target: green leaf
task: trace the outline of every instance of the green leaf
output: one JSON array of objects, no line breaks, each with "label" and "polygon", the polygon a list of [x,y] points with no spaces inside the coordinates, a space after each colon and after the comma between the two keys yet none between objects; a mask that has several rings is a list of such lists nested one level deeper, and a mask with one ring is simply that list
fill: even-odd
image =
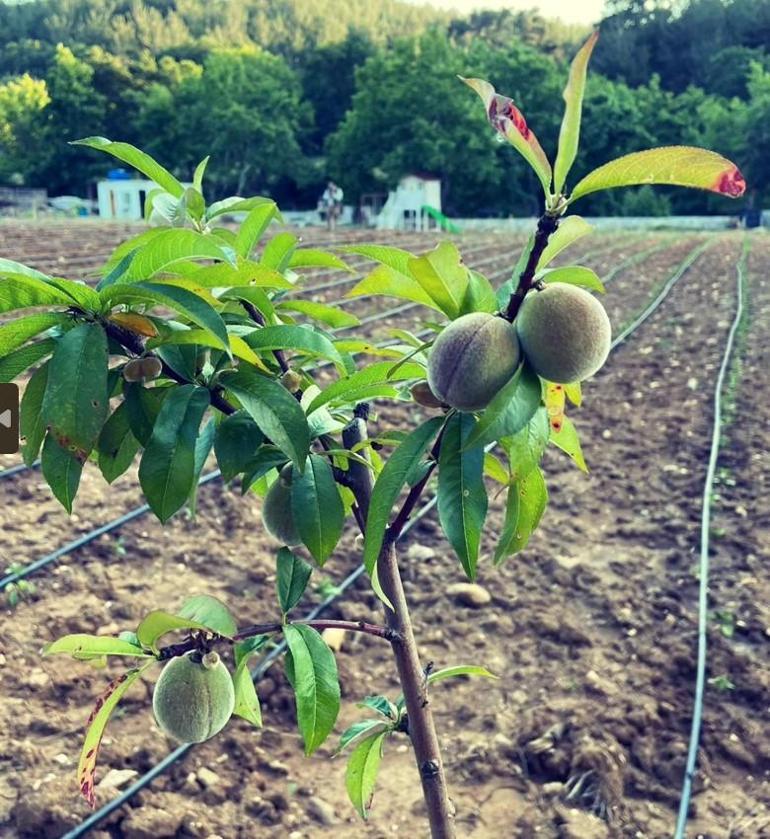
[{"label": "green leaf", "polygon": [[508,471],[496,456],[490,452],[485,452],[484,459],[484,474],[503,486],[507,486],[510,481],[510,475]]},{"label": "green leaf", "polygon": [[72,513],[72,505],[78,489],[85,457],[81,457],[62,446],[50,432],[45,435],[41,456],[41,470],[46,481],[57,499],[68,512]]},{"label": "green leaf", "polygon": [[101,472],[107,482],[111,483],[126,471],[132,463],[139,448],[139,442],[131,432],[127,407],[124,401],[116,409],[104,425],[100,434],[97,445],[98,453],[98,464]]},{"label": "green leaf", "polygon": [[64,313],[51,312],[27,315],[13,320],[0,326],[0,359],[4,358],[11,352],[26,343],[29,339],[54,326],[70,321],[70,316]]},{"label": "green leaf", "polygon": [[469,579],[475,580],[481,532],[486,518],[488,501],[483,479],[484,451],[482,447],[467,449],[465,444],[476,423],[472,414],[456,413],[448,419],[442,436],[439,456],[438,507],[439,518],[442,528],[459,559]]},{"label": "green leaf", "polygon": [[[391,511],[400,494],[409,474],[416,466],[444,422],[444,417],[434,417],[418,427],[407,436],[388,459],[373,488],[367,519],[363,562],[375,586],[377,561],[382,546]],[[377,595],[382,599],[386,599],[380,590]]]},{"label": "green leaf", "polygon": [[41,655],[67,654],[78,660],[86,660],[92,658],[100,658],[106,655],[124,655],[140,657],[147,657],[149,654],[139,646],[128,641],[117,638],[84,634],[70,634],[62,637],[44,646]]},{"label": "green leaf", "polygon": [[287,461],[287,457],[283,452],[276,448],[269,446],[263,446],[252,459],[247,462],[243,471],[243,477],[241,486],[243,495],[261,478],[273,469],[283,467]]},{"label": "green leaf", "polygon": [[392,721],[397,721],[398,717],[398,708],[384,696],[380,695],[371,695],[364,698],[361,702],[357,703],[357,707],[371,709]]},{"label": "green leaf", "polygon": [[175,177],[149,155],[130,144],[122,142],[113,142],[104,137],[92,136],[80,140],[72,141],[71,145],[80,145],[103,151],[109,154],[141,172],[165,190],[177,198],[181,198],[185,188]]},{"label": "green leaf", "polygon": [[340,742],[334,754],[338,754],[355,742],[360,740],[363,735],[368,734],[372,735],[391,730],[391,725],[380,718],[375,719],[366,719],[353,724],[347,729],[343,733],[340,737]]},{"label": "green leaf", "polygon": [[312,572],[312,567],[286,547],[278,551],[276,561],[276,583],[279,602],[282,611],[285,615],[298,603],[305,591]]},{"label": "green leaf", "polygon": [[370,364],[348,377],[338,380],[327,387],[312,401],[307,410],[311,413],[323,405],[330,404],[352,403],[363,400],[362,393],[367,393],[370,388],[390,382],[425,378],[425,367],[416,363],[404,363],[392,376],[388,376],[394,368],[391,360]]},{"label": "green leaf", "polygon": [[49,431],[65,449],[75,452],[82,462],[94,447],[107,417],[109,408],[108,387],[108,350],[106,334],[101,325],[94,323],[83,323],[72,328],[59,340],[48,367],[48,381],[42,409]]},{"label": "green leaf", "polygon": [[358,325],[360,321],[356,316],[335,306],[331,306],[307,300],[285,300],[277,304],[275,308],[279,311],[291,311],[299,313],[326,324],[331,327],[337,329]]},{"label": "green leaf", "polygon": [[310,449],[310,433],[305,414],[294,397],[281,385],[273,380],[247,370],[240,370],[236,372],[226,372],[220,378],[221,384],[237,398],[246,412],[252,417],[262,432],[302,470]]},{"label": "green leaf", "polygon": [[688,146],[668,146],[628,154],[607,163],[586,175],[575,187],[569,199],[569,203],[596,191],[621,187],[648,184],[664,184],[703,189],[734,198],[740,197],[745,192],[745,181],[741,172],[731,161],[712,151]]},{"label": "green leaf", "polygon": [[202,185],[203,179],[210,157],[207,155],[196,167],[193,177],[193,187],[202,194]]},{"label": "green leaf", "polygon": [[153,610],[144,617],[137,628],[136,633],[138,641],[143,648],[149,649],[152,653],[158,655],[158,651],[157,641],[166,634],[173,631],[187,629],[207,630],[206,626],[194,620],[161,610]]},{"label": "green leaf", "polygon": [[128,421],[131,431],[142,446],[146,447],[152,435],[152,431],[165,398],[172,392],[173,388],[161,387],[148,388],[138,383],[124,383],[124,403],[126,407]]},{"label": "green leaf", "polygon": [[580,470],[587,473],[589,471],[584,458],[577,431],[572,420],[565,416],[562,420],[561,428],[557,431],[552,427],[550,433],[550,440],[560,449],[570,456]]},{"label": "green leaf", "polygon": [[258,728],[262,727],[261,709],[255,686],[248,668],[249,655],[244,655],[237,665],[232,677],[235,696],[234,714],[248,721]]},{"label": "green leaf", "polygon": [[494,564],[500,564],[505,558],[518,552],[524,548],[538,524],[547,505],[548,494],[543,474],[539,468],[535,468],[524,477],[515,481],[509,488],[503,529],[494,556]]},{"label": "green leaf", "polygon": [[277,208],[274,202],[258,203],[248,214],[241,224],[236,236],[235,249],[240,256],[245,258],[249,256],[256,245],[275,216]]},{"label": "green leaf", "polygon": [[24,390],[20,405],[20,422],[21,452],[25,465],[30,466],[36,460],[46,433],[46,423],[42,408],[44,398],[47,385],[48,370],[50,362],[46,362],[33,373]]},{"label": "green leaf", "polygon": [[231,196],[211,204],[206,213],[206,217],[209,221],[225,213],[229,214],[246,213],[261,205],[268,204],[276,204],[271,198],[256,196],[249,198],[243,198],[239,196]]},{"label": "green leaf", "polygon": [[195,324],[209,331],[218,342],[219,348],[229,351],[229,344],[226,326],[220,315],[208,302],[198,295],[184,288],[166,283],[137,282],[132,284],[121,284],[110,286],[102,292],[102,296],[110,303],[150,303],[169,308],[182,314]]},{"label": "green leaf", "polygon": [[411,276],[399,272],[387,265],[380,265],[350,290],[345,296],[352,297],[366,295],[375,295],[390,296],[415,302],[439,311],[443,311],[440,307],[423,288],[417,280]]},{"label": "green leaf", "polygon": [[120,284],[150,279],[160,272],[169,272],[175,263],[188,260],[209,259],[233,263],[233,259],[230,255],[214,237],[187,229],[164,229],[137,249],[128,267],[120,278]]},{"label": "green leaf", "polygon": [[579,140],[582,107],[588,63],[600,32],[595,30],[576,54],[571,64],[568,82],[563,94],[566,106],[560,130],[557,156],[554,167],[554,191],[557,195],[562,192],[567,176],[577,155]]},{"label": "green leaf", "polygon": [[339,712],[340,702],[340,688],[335,657],[318,632],[306,625],[289,624],[284,627],[284,636],[291,654],[294,687],[296,699],[298,725],[304,741],[306,754],[310,755],[322,744],[333,728]]},{"label": "green leaf", "polygon": [[606,289],[600,278],[592,269],[582,266],[564,266],[553,269],[546,269],[538,274],[537,278],[548,284],[557,282],[575,285],[605,294]]},{"label": "green leaf", "polygon": [[475,312],[495,312],[498,308],[495,291],[488,279],[476,271],[470,270],[469,274],[468,287],[461,307],[460,314]]},{"label": "green leaf", "polygon": [[384,741],[388,731],[374,733],[360,742],[349,757],[346,772],[346,788],[351,802],[362,819],[367,820],[371,805],[377,776],[383,753]]},{"label": "green leaf", "polygon": [[459,315],[468,290],[469,280],[469,273],[456,246],[450,242],[444,241],[429,253],[409,261],[409,272],[442,312],[452,320]]},{"label": "green leaf", "polygon": [[238,411],[224,419],[218,426],[214,444],[214,448],[219,468],[225,481],[229,481],[244,470],[249,461],[256,455],[258,449],[264,440],[264,436],[252,418],[244,411]]},{"label": "green leaf", "polygon": [[8,259],[0,257],[0,278],[5,274],[18,275],[35,279],[45,282],[51,278],[48,275],[35,269],[21,263]]},{"label": "green leaf", "polygon": [[352,271],[340,258],[331,253],[322,250],[311,248],[296,249],[292,254],[288,262],[288,267],[294,269],[301,268],[320,267],[337,269],[347,271]]},{"label": "green leaf", "polygon": [[560,253],[579,239],[593,231],[593,227],[580,216],[571,215],[561,221],[555,233],[551,235],[547,244],[536,266],[536,270],[542,270]]},{"label": "green leaf", "polygon": [[190,217],[196,221],[200,221],[205,213],[205,201],[199,187],[186,187],[182,200],[186,206],[187,212]]},{"label": "green leaf", "polygon": [[332,468],[324,457],[311,453],[303,472],[295,465],[293,471],[291,490],[291,501],[293,516],[299,536],[313,557],[321,567],[335,548],[342,533],[345,517],[344,506],[333,475]]},{"label": "green leaf", "polygon": [[217,634],[230,639],[237,631],[237,624],[229,609],[223,602],[216,598],[208,595],[198,595],[186,599],[181,607],[177,612],[178,616],[201,624]]},{"label": "green leaf", "polygon": [[190,384],[174,387],[164,401],[157,416],[150,439],[142,455],[139,468],[139,480],[150,507],[161,522],[165,522],[184,505],[194,485],[196,442],[201,421],[209,405],[209,393],[207,389]]},{"label": "green leaf", "polygon": [[508,456],[510,464],[511,478],[516,479],[522,479],[539,464],[547,445],[550,432],[550,426],[547,410],[544,406],[538,408],[526,426],[517,433],[500,441]]},{"label": "green leaf", "polygon": [[100,289],[117,281],[130,263],[137,252],[154,239],[167,233],[166,228],[150,228],[132,237],[118,245],[112,252],[107,260],[99,271],[103,278],[96,288]]},{"label": "green leaf", "polygon": [[448,678],[452,678],[460,676],[473,676],[494,679],[498,679],[498,677],[483,667],[474,665],[457,665],[429,673],[427,677],[427,683],[431,684]]},{"label": "green leaf", "polygon": [[81,793],[91,807],[95,807],[95,766],[105,727],[113,711],[124,694],[155,661],[151,661],[138,668],[130,670],[110,682],[98,700],[87,722],[85,736],[78,765],[77,776]]},{"label": "green leaf", "polygon": [[22,346],[0,359],[0,382],[4,383],[11,382],[21,373],[52,352],[57,342],[53,339],[45,339],[40,341]]},{"label": "green leaf", "polygon": [[274,325],[256,329],[243,338],[252,349],[266,351],[279,349],[286,350],[296,350],[314,356],[319,356],[330,359],[336,364],[344,367],[343,358],[332,342],[324,335],[312,327],[293,325]]},{"label": "green leaf", "polygon": [[10,274],[0,271],[0,313],[8,312],[26,308],[48,306],[71,306],[74,298],[54,287],[47,282],[30,276]]},{"label": "green leaf", "polygon": [[403,275],[409,275],[409,261],[415,258],[415,254],[396,247],[373,244],[354,244],[342,246],[338,249],[345,253],[361,255],[388,267]]},{"label": "green leaf", "polygon": [[47,279],[48,284],[63,292],[75,303],[86,311],[101,312],[101,299],[98,293],[83,282],[78,282],[56,277]]},{"label": "green leaf", "polygon": [[530,165],[542,184],[545,195],[549,196],[552,176],[551,166],[538,140],[527,124],[526,120],[510,98],[497,94],[493,86],[484,80],[472,78],[468,79],[459,77],[478,94],[484,103],[488,119],[497,132],[509,141]]},{"label": "green leaf", "polygon": [[296,236],[287,232],[283,232],[275,235],[266,245],[262,252],[259,262],[267,267],[280,272],[284,271],[288,266],[291,255],[294,251],[298,241]]},{"label": "green leaf", "polygon": [[482,446],[517,433],[528,423],[541,403],[541,386],[539,377],[524,363],[517,371],[508,383],[501,388],[484,411],[466,443],[466,447]]},{"label": "green leaf", "polygon": [[185,269],[183,273],[192,281],[205,288],[229,288],[240,286],[290,290],[295,288],[280,272],[251,260],[239,260],[237,266],[222,262],[212,265],[200,266],[192,263],[190,272]]}]

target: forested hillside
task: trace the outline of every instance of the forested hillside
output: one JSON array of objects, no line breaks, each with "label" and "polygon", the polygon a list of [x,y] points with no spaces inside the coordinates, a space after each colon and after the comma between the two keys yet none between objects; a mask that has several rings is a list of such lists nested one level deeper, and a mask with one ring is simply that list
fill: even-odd
[{"label": "forested hillside", "polygon": [[[210,153],[210,190],[270,193],[286,206],[311,206],[326,175],[339,179],[350,200],[365,192],[383,191],[407,170],[434,171],[444,178],[446,210],[457,215],[536,213],[532,176],[510,148],[497,142],[474,95],[457,81],[456,74],[484,76],[517,101],[548,152],[558,137],[566,64],[587,30],[544,19],[535,13],[483,12],[459,19],[434,9],[385,0],[38,0],[0,5],[0,184],[46,186],[50,193],[86,194],[87,185],[105,172],[105,162],[65,141],[95,133],[143,146],[187,178],[199,159]],[[655,144],[688,143],[708,146],[737,160],[760,196],[770,188],[770,55],[770,0],[697,0],[684,6],[625,0],[610,3],[597,50],[585,101],[584,140],[575,176],[613,156]],[[669,193],[643,189],[587,199],[585,211],[635,213],[726,211],[723,200],[689,192]]]}]

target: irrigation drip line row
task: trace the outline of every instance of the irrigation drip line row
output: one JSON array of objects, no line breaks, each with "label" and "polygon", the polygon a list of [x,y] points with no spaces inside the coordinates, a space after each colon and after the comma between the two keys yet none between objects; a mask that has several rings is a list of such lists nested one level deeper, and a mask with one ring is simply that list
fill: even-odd
[{"label": "irrigation drip line row", "polygon": [[703,487],[700,540],[698,618],[696,679],[694,691],[693,712],[687,759],[674,839],[684,839],[700,742],[706,678],[708,610],[709,566],[709,549],[711,514],[711,499],[719,453],[722,430],[722,393],[731,362],[735,340],[744,313],[746,269],[749,247],[749,238],[744,236],[743,249],[737,265],[737,302],[735,315],[728,334],[713,394],[713,424],[709,460]]},{"label": "irrigation drip line row", "polygon": [[[621,261],[604,279],[605,285],[628,264],[639,261],[652,253],[668,246],[669,241],[665,241]],[[409,303],[365,317],[356,326],[369,324],[384,317],[399,314],[421,304],[415,303]],[[0,471],[0,480],[37,468],[40,464],[39,459],[30,465],[18,464]],[[614,243],[609,247],[596,248],[579,257],[582,260],[609,253],[617,249],[619,243]],[[369,294],[350,299],[342,299],[334,301],[330,305],[339,307],[348,303],[373,298],[375,294]],[[494,256],[477,263],[478,268],[500,260],[503,256]],[[330,332],[339,332],[355,327],[351,326],[330,330]],[[346,284],[356,280],[346,277],[342,284]],[[304,291],[313,291],[311,287]],[[388,346],[387,342],[381,346]],[[317,365],[321,367],[326,365]]]},{"label": "irrigation drip line row", "polygon": [[[28,565],[0,578],[0,592],[9,584],[17,582],[48,566],[57,560],[92,541],[99,536],[117,530],[125,524],[149,512],[149,505],[144,504],[67,544]],[[693,251],[680,266],[666,285],[666,294],[708,244],[708,242]],[[419,303],[408,303],[372,316],[370,322],[387,317],[397,312],[399,313],[420,305]],[[663,297],[659,294],[645,311],[650,313],[661,304]],[[201,479],[200,484],[207,483],[219,476],[219,472],[215,471]],[[627,329],[623,336],[613,342],[612,349],[630,334]],[[635,328],[642,323],[648,315],[643,314],[635,320]],[[398,338],[381,343],[382,348],[397,342]],[[315,365],[315,370],[328,366],[329,362]]]},{"label": "irrigation drip line row", "polygon": [[[196,744],[181,744],[119,795],[93,813],[78,826],[60,837],[60,839],[79,839],[141,791],[194,748]],[[306,614],[304,620],[313,620],[324,612],[344,594],[365,571],[364,566],[360,565],[347,576],[332,595]],[[282,640],[269,653],[264,656],[251,672],[252,679],[256,683],[263,677],[269,667],[286,649],[286,642]],[[402,538],[408,534],[416,525],[437,503],[438,496],[434,494],[407,522],[402,532]],[[705,248],[700,246],[689,255],[672,276],[676,278],[666,284],[669,289],[677,282]],[[649,305],[650,312],[658,308],[662,299],[659,294]],[[634,328],[638,328],[647,318],[636,318]],[[615,341],[612,346],[612,350],[616,348],[622,341]],[[494,444],[490,444],[486,450],[493,448]],[[624,339],[631,333],[627,332]]]}]

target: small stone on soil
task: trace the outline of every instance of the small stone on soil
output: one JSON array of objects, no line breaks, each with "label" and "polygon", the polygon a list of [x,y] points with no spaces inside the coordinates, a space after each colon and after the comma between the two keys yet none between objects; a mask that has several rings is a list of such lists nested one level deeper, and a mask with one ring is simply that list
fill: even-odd
[{"label": "small stone on soil", "polygon": [[210,788],[219,784],[220,784],[221,780],[218,774],[212,770],[206,767],[202,767],[197,771],[196,776],[200,784],[205,788]]},{"label": "small stone on soil", "polygon": [[314,797],[307,800],[307,810],[310,816],[324,826],[331,826],[337,821],[334,809],[329,803],[320,798]]},{"label": "small stone on soil", "polygon": [[97,790],[104,788],[109,787],[115,790],[119,790],[135,778],[138,774],[137,770],[129,769],[110,769],[99,782],[96,787]]},{"label": "small stone on soil", "polygon": [[413,543],[407,550],[407,559],[414,561],[426,561],[435,558],[436,552],[434,548],[417,543]]},{"label": "small stone on soil", "polygon": [[474,608],[478,608],[488,604],[491,600],[491,596],[489,592],[480,585],[469,583],[456,583],[449,586],[446,591],[448,596],[453,597],[459,604]]}]

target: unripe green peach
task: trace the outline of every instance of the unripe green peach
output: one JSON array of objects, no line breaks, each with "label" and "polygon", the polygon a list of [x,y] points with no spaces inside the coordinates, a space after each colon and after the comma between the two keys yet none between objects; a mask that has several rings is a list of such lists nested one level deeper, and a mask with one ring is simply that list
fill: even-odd
[{"label": "unripe green peach", "polygon": [[224,727],[232,715],[235,703],[234,688],[230,673],[216,652],[209,652],[201,658],[200,653],[193,652],[171,659],[165,666],[155,686],[153,697],[153,708],[157,722],[165,733],[182,742],[202,742],[212,737]]},{"label": "unripe green peach", "polygon": [[434,395],[448,405],[462,411],[473,411],[483,409],[514,374],[520,362],[520,350],[515,328],[505,319],[486,313],[471,313],[462,316],[449,324],[434,342],[428,361],[428,382]]},{"label": "unripe green peach", "polygon": [[608,358],[611,340],[611,325],[606,312],[600,302],[585,289],[573,285],[555,282],[527,293],[519,310],[515,323],[524,356],[537,374],[550,381],[565,384],[582,381],[597,372]]},{"label": "unripe green peach", "polygon": [[288,464],[281,471],[278,478],[272,485],[264,497],[262,509],[262,517],[265,527],[272,536],[286,546],[293,547],[302,543],[295,524],[291,501],[292,465]]}]

